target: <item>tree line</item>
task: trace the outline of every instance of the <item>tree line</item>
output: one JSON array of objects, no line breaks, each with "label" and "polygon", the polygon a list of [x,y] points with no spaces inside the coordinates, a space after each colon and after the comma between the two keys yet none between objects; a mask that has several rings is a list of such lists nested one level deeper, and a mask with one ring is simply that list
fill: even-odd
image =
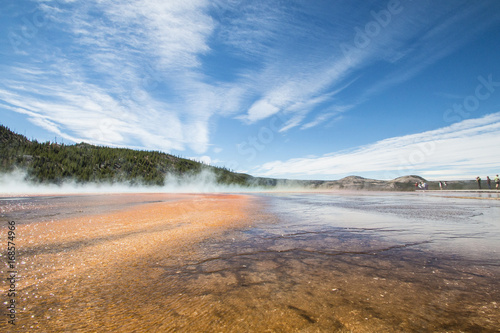
[{"label": "tree line", "polygon": [[160,186],[164,185],[166,175],[170,174],[180,176],[197,174],[204,170],[212,171],[216,177],[216,181],[221,184],[230,184],[247,185],[251,176],[232,172],[228,169],[223,167],[216,167],[157,151],[144,151],[121,148],[114,148],[92,145],[85,143],[70,145],[48,142],[41,143],[36,140],[29,140],[25,137],[12,131],[5,126],[0,125],[0,172],[9,172],[18,169],[26,170],[28,181],[40,183],[52,183],[59,184],[69,180],[81,183],[93,182],[98,183],[105,182],[109,183],[122,182],[127,182],[131,184],[152,185]]}]

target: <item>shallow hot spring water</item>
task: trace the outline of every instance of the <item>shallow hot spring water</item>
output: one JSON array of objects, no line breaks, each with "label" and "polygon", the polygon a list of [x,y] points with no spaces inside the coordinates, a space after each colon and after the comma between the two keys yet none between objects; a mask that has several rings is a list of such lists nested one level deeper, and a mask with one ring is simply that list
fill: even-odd
[{"label": "shallow hot spring water", "polygon": [[76,331],[181,332],[499,332],[500,322],[500,200],[495,197],[460,197],[426,193],[277,193],[273,194],[229,195],[117,194],[111,195],[7,197],[0,199],[1,235],[5,240],[7,220],[15,220],[17,224],[18,272],[16,329],[7,324],[4,307],[0,321],[0,330],[58,332]]}]

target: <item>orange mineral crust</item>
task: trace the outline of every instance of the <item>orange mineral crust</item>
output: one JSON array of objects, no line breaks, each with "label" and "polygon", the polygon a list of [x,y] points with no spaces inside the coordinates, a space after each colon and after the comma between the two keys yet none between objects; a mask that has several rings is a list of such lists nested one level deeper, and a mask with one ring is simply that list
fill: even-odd
[{"label": "orange mineral crust", "polygon": [[[102,214],[21,225],[17,228],[18,258],[18,297],[16,330],[24,332],[37,327],[45,332],[61,332],[78,331],[82,332],[113,331],[147,331],[170,327],[168,322],[175,319],[168,307],[182,295],[182,291],[167,278],[162,277],[163,268],[189,258],[193,244],[249,222],[248,214],[252,201],[249,197],[240,195],[183,195],[171,197],[167,202],[142,203],[127,209]],[[130,204],[132,195],[114,195],[114,199],[126,200]],[[149,195],[152,200],[163,200],[165,195]],[[2,319],[0,327],[14,328]]]},{"label": "orange mineral crust", "polygon": [[[160,194],[137,194],[38,196],[0,198],[0,235],[6,244],[9,222],[16,221],[16,297],[5,297],[11,282],[4,278],[1,283],[0,332],[339,332],[369,333],[374,332],[497,332],[500,325],[500,268],[498,264],[500,228],[498,221],[500,207],[495,200],[477,200],[472,206],[462,199],[393,195],[260,194],[256,195]],[[16,325],[8,324],[8,299],[15,299]],[[11,267],[2,267],[2,277],[7,275]]]}]

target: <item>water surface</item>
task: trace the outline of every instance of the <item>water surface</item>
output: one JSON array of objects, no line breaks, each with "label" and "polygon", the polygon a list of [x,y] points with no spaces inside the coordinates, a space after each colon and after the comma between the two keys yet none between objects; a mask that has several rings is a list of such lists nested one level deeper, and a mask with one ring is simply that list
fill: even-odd
[{"label": "water surface", "polygon": [[191,332],[497,332],[500,325],[500,221],[500,200],[471,199],[472,194],[448,195],[441,193],[344,193],[313,193],[263,194],[248,196],[219,196],[185,195],[178,197],[159,194],[14,198],[0,201],[3,221],[15,218],[25,234],[24,243],[20,243],[20,306],[18,331],[40,330],[46,332],[80,331]]},{"label": "water surface", "polygon": [[354,332],[497,332],[500,326],[499,293],[500,261],[500,201],[453,198],[421,193],[358,193],[354,194],[273,194],[261,196],[270,215],[257,217],[247,229],[229,232],[225,237],[200,244],[197,258],[180,269],[176,267],[166,274],[167,278],[177,277],[190,286],[189,293],[196,295],[209,295],[225,305],[219,311],[219,323],[227,323],[233,330],[287,332],[291,331]]}]

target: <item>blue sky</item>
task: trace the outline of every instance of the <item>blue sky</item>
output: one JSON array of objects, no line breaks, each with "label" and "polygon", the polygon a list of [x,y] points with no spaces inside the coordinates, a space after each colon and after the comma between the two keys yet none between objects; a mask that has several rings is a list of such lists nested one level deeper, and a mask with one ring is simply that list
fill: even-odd
[{"label": "blue sky", "polygon": [[2,1],[0,15],[0,123],[39,141],[55,140],[69,144],[83,141],[99,145],[162,151],[261,176],[303,179],[337,179],[353,174],[371,178],[390,179],[409,174],[418,174],[429,179],[471,179],[478,175],[491,177],[500,172],[500,1],[332,1],[146,0],[30,1]]}]

